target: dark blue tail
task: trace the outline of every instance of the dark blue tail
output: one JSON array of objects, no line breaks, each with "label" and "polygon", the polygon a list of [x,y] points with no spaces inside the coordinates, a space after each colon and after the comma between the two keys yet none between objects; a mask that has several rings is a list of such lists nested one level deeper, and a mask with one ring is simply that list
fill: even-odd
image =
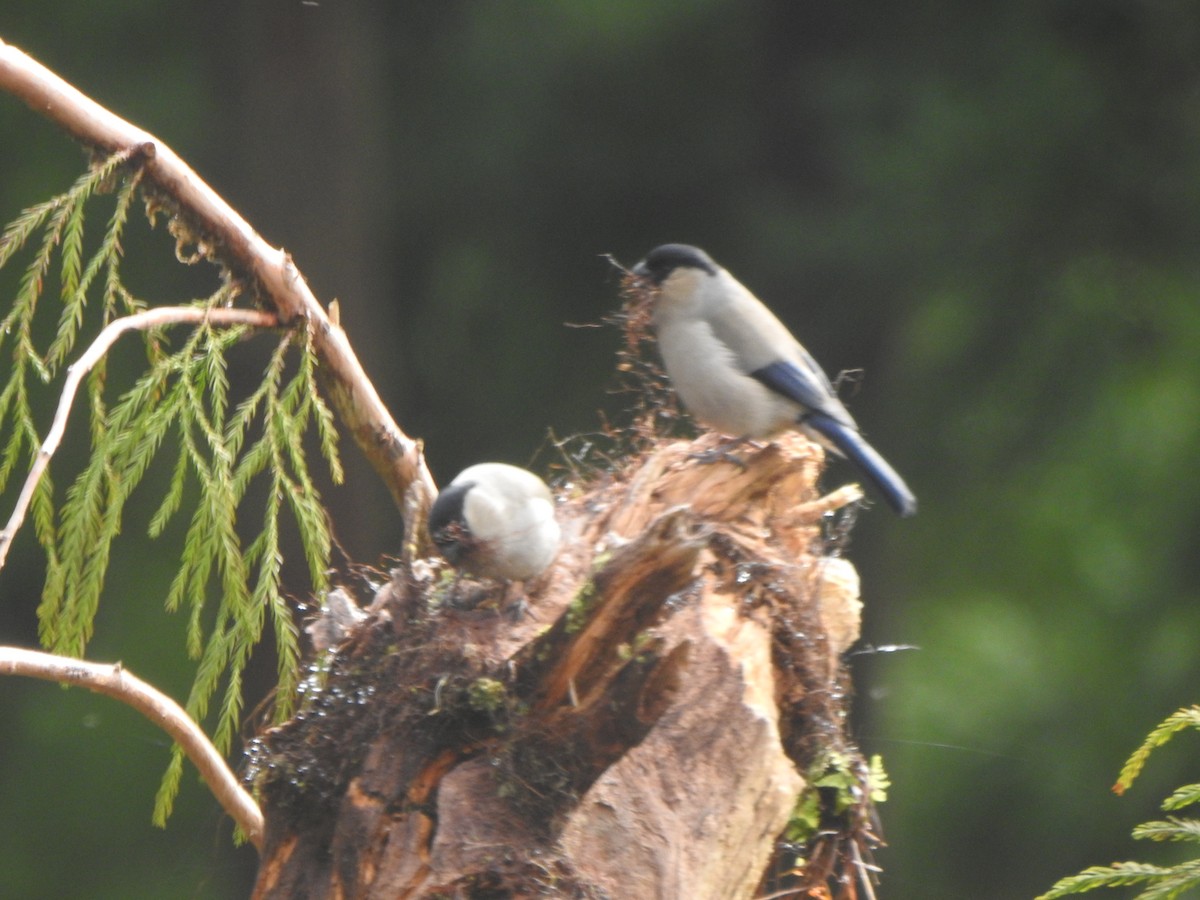
[{"label": "dark blue tail", "polygon": [[820,413],[811,413],[802,419],[804,425],[821,434],[850,460],[899,515],[906,517],[914,515],[917,510],[917,500],[902,478],[878,452],[865,441],[857,430]]}]

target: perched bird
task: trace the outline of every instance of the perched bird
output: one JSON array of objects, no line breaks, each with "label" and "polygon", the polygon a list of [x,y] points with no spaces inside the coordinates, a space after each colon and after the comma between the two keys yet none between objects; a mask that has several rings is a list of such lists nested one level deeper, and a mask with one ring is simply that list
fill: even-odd
[{"label": "perched bird", "polygon": [[769,438],[789,428],[796,428],[839,455],[849,458],[901,516],[915,515],[917,500],[898,473],[862,438],[856,423],[837,396],[824,371],[771,311],[734,277],[699,248],[678,243],[655,247],[631,272],[651,287],[651,320],[666,372],[686,408],[698,419],[724,433],[740,439]]},{"label": "perched bird", "polygon": [[560,539],[560,528],[555,518],[553,498],[547,484],[527,470],[501,463],[481,463],[465,469],[439,494],[430,511],[427,524],[431,538],[443,556],[458,569],[479,577],[523,581],[541,574],[557,555]]}]

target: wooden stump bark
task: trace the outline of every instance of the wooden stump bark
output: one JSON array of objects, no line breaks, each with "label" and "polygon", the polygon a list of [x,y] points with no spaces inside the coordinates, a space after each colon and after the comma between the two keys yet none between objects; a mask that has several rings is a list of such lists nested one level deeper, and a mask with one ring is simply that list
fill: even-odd
[{"label": "wooden stump bark", "polygon": [[[814,488],[823,461],[820,449],[797,435],[742,453],[742,462],[701,463],[690,456],[709,442],[662,442],[618,472],[559,490],[564,549],[549,571],[524,587],[458,582],[433,559],[402,567],[372,601],[370,614],[334,649],[295,719],[263,735],[253,755],[253,772],[268,826],[255,898],[430,898],[434,897],[747,898],[768,890],[814,891],[779,896],[830,896],[826,883],[847,847],[856,852],[872,840],[869,799],[820,812],[820,826],[800,844],[793,829],[810,778],[835,758],[866,771],[844,731],[846,691],[841,655],[859,635],[857,575],[845,560],[827,555],[822,525],[827,512],[860,496],[854,488],[821,499]],[[841,872],[843,892],[854,897],[859,873]]]}]

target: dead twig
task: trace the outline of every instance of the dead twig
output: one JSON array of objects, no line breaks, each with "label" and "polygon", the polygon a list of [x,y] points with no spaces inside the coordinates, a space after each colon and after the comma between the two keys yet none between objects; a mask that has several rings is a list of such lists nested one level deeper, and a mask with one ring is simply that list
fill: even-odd
[{"label": "dead twig", "polygon": [[111,697],[136,709],[180,745],[220,803],[255,847],[261,850],[263,842],[263,815],[253,798],[243,789],[225,761],[201,729],[175,701],[125,670],[121,664],[100,664],[21,648],[0,646],[0,674],[26,676],[81,687]]}]

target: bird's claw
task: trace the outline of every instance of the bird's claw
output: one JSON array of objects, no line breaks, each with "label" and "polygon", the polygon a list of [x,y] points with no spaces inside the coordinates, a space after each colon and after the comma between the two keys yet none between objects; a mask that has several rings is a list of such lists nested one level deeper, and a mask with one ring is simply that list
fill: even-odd
[{"label": "bird's claw", "polygon": [[743,470],[747,470],[747,463],[740,457],[724,447],[716,447],[708,450],[689,453],[687,458],[704,465],[720,462],[727,462]]}]

